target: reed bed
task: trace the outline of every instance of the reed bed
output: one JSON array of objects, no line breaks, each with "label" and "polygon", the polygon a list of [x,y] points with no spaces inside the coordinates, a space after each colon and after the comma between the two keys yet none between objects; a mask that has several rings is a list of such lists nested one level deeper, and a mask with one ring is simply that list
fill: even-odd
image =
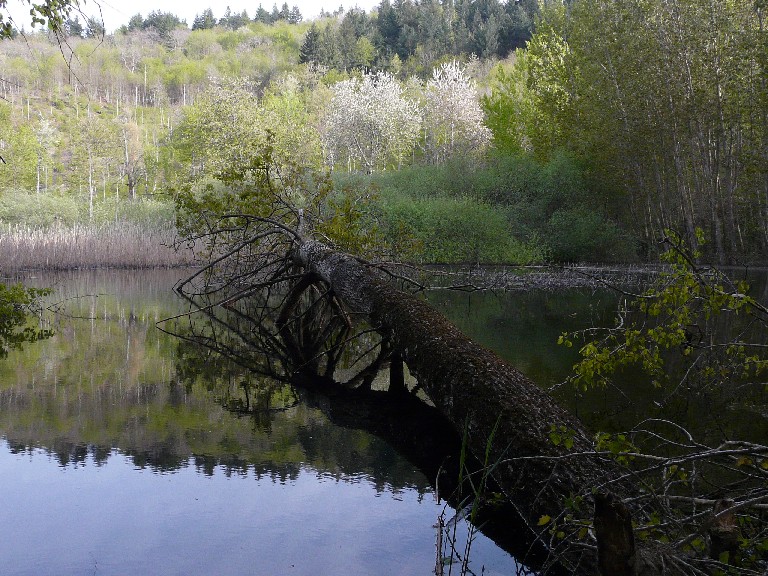
[{"label": "reed bed", "polygon": [[175,228],[170,224],[161,226],[122,221],[96,225],[75,224],[70,226],[38,228],[15,224],[3,224],[0,230],[0,269],[3,273],[29,269],[41,269],[60,270],[86,268],[145,268],[189,266],[193,264],[193,251],[187,247],[173,248],[178,237]]}]

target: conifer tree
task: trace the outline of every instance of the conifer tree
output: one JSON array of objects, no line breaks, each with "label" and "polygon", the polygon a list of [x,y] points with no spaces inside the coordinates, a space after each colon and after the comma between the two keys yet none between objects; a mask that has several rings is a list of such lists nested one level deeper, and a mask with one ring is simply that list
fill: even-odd
[{"label": "conifer tree", "polygon": [[208,8],[200,14],[196,16],[193,22],[192,30],[208,29],[212,29],[216,24],[216,20],[211,9],[212,8]]},{"label": "conifer tree", "polygon": [[300,48],[299,62],[301,63],[318,62],[319,54],[319,50],[320,34],[315,23],[313,22],[307,32]]}]

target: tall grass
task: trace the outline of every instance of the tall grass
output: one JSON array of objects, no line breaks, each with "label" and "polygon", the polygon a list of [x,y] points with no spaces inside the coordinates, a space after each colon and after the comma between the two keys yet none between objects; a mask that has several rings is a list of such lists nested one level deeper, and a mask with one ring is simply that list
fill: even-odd
[{"label": "tall grass", "polygon": [[192,251],[185,247],[177,251],[172,247],[177,239],[173,202],[145,199],[131,201],[108,199],[98,201],[91,210],[87,198],[60,194],[37,194],[21,191],[5,191],[0,198],[0,271],[7,272],[25,269],[64,269],[104,267],[121,268],[176,267],[192,265]]},{"label": "tall grass", "polygon": [[173,244],[177,238],[174,226],[154,227],[132,222],[119,221],[113,223],[98,225],[88,225],[78,224],[46,228],[37,228],[16,224],[4,224],[0,232],[0,269],[3,273],[25,269],[51,269],[55,270],[104,267],[121,268],[177,267],[192,265],[192,251],[186,248],[175,250]]}]

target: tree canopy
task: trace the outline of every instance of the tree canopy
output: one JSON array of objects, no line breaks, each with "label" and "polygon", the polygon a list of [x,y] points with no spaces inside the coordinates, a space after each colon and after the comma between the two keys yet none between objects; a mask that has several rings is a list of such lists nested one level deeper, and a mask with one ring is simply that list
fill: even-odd
[{"label": "tree canopy", "polygon": [[497,141],[545,157],[564,147],[589,162],[595,175],[616,194],[627,194],[628,218],[647,248],[668,228],[683,230],[687,241],[696,249],[696,228],[702,227],[712,242],[707,255],[722,263],[739,261],[746,252],[768,249],[768,204],[765,185],[768,168],[768,125],[766,121],[768,53],[765,49],[765,5],[749,1],[703,3],[684,0],[649,2],[585,0],[566,5],[552,4],[525,50],[517,60],[513,72],[499,75],[498,88],[487,102]]}]

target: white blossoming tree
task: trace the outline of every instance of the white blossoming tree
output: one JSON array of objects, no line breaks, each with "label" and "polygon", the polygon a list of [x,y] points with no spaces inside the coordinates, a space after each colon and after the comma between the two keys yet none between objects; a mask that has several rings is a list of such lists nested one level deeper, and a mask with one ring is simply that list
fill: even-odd
[{"label": "white blossoming tree", "polygon": [[491,133],[484,123],[484,114],[479,102],[476,85],[467,75],[461,64],[454,60],[434,69],[432,78],[426,83],[424,112],[425,134],[425,155],[432,163],[439,163],[457,155],[466,155],[478,152],[490,141]]},{"label": "white blossoming tree", "polygon": [[328,107],[323,129],[323,141],[327,160],[331,166],[345,164],[349,170],[380,171],[392,167],[399,167],[412,152],[420,135],[421,117],[417,104],[405,97],[400,83],[390,74],[379,72],[339,82],[333,86],[334,94]]}]

